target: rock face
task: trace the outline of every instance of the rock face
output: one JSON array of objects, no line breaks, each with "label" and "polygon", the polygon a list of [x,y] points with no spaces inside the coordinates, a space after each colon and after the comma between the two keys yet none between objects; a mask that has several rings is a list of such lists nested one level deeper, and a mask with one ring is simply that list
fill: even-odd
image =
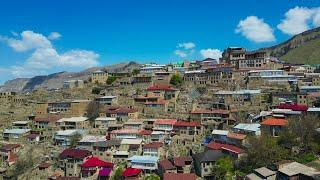
[{"label": "rock face", "polygon": [[80,72],[60,72],[48,75],[38,76],[36,76],[32,78],[19,78],[7,81],[4,85],[0,87],[0,91],[5,91],[26,92],[31,91],[38,88],[45,88],[50,89],[61,88],[63,84],[64,81],[73,80],[88,80],[92,72],[101,69],[105,70],[109,72],[130,72],[134,69],[140,67],[140,64],[132,61],[130,62],[117,64],[109,66],[99,67],[90,68]]},{"label": "rock face", "polygon": [[320,64],[320,27],[319,27],[304,32],[296,35],[284,42],[277,45],[266,48],[261,49],[266,50],[269,55],[273,57],[277,57],[284,61],[292,63],[311,64]]}]

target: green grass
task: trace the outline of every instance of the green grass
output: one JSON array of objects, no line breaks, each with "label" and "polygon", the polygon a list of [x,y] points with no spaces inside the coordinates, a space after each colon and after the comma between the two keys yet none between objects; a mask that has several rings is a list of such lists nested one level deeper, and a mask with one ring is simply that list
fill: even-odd
[{"label": "green grass", "polygon": [[315,39],[317,40],[312,40],[308,42],[304,43],[304,44],[297,48],[293,49],[279,59],[286,61],[287,62],[293,63],[310,64],[320,64],[320,39]]}]

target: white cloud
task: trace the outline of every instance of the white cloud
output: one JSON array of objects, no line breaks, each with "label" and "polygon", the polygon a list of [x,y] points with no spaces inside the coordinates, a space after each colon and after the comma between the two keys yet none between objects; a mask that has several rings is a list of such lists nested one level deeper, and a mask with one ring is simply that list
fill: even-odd
[{"label": "white cloud", "polygon": [[281,23],[277,25],[277,28],[281,30],[283,33],[291,35],[299,34],[300,33],[310,29],[311,27],[315,27],[320,26],[320,8],[318,7],[313,8],[301,7],[296,7],[291,9],[285,13],[285,17],[281,22]]},{"label": "white cloud", "polygon": [[48,37],[49,40],[56,40],[61,38],[62,36],[60,33],[56,32],[51,32]]},{"label": "white cloud", "polygon": [[222,52],[218,49],[214,49],[208,48],[210,49],[204,49],[200,50],[200,54],[201,54],[203,58],[210,58],[218,60],[222,57]]},{"label": "white cloud", "polygon": [[50,40],[41,34],[30,31],[25,31],[21,33],[21,39],[9,38],[1,36],[1,40],[5,40],[6,43],[16,51],[21,52],[29,50],[33,50],[29,58],[27,58],[23,65],[15,66],[11,66],[11,72],[14,77],[28,77],[43,74],[47,74],[53,70],[65,70],[77,68],[87,68],[92,67],[98,65],[98,61],[99,55],[92,51],[83,50],[79,49],[72,50],[62,53],[58,53],[56,49],[53,46]]},{"label": "white cloud", "polygon": [[178,48],[173,52],[180,57],[184,58],[194,53],[195,50],[193,49],[197,46],[192,42],[186,42],[182,43],[177,43],[179,44],[175,47]]},{"label": "white cloud", "polygon": [[197,46],[192,42],[185,42],[183,43],[179,43],[177,47],[180,48],[186,49],[186,50],[195,48]]},{"label": "white cloud", "polygon": [[23,31],[21,34],[21,39],[9,38],[7,38],[8,45],[14,49],[16,51],[21,52],[35,49],[40,48],[49,48],[52,46],[50,41],[44,36],[41,34],[35,33],[32,31]]},{"label": "white cloud", "polygon": [[245,19],[240,21],[235,31],[237,32],[235,33],[240,33],[245,37],[250,40],[257,43],[268,42],[270,42],[275,41],[275,37],[273,33],[273,29],[266,23],[265,23],[263,19],[259,19],[258,17],[254,16],[249,16]]},{"label": "white cloud", "polygon": [[175,54],[183,58],[186,57],[187,57],[187,53],[181,50],[175,50]]},{"label": "white cloud", "polygon": [[285,13],[285,19],[283,19],[281,23],[277,25],[278,29],[279,29],[284,33],[291,35],[294,35],[300,33],[309,29],[308,21],[311,19],[312,15],[312,10],[311,10],[307,8],[300,7],[296,7],[292,9]]}]

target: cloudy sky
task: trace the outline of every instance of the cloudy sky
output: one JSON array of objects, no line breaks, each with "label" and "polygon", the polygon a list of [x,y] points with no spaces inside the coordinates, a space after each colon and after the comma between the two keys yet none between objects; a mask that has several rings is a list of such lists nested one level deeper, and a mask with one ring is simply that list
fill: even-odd
[{"label": "cloudy sky", "polygon": [[73,1],[57,0],[48,2],[31,0],[20,1],[16,0],[0,1],[0,85],[9,79],[20,77],[31,77],[35,75],[43,75],[61,71],[76,71],[95,66],[109,65],[115,63],[134,60],[140,62],[151,62],[164,63],[187,59],[189,60],[207,58],[205,57],[219,58],[223,49],[229,46],[242,46],[252,50],[258,48],[272,45],[286,40],[296,34],[312,28],[320,26],[320,0],[241,0],[235,1],[187,0],[110,0],[106,1],[92,0],[83,0]]}]

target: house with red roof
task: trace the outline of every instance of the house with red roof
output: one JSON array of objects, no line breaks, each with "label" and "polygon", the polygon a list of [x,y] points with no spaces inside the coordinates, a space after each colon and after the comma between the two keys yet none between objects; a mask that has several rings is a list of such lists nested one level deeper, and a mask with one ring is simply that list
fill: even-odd
[{"label": "house with red roof", "polygon": [[157,119],[156,121],[155,119],[154,126],[153,130],[167,132],[172,132],[174,128],[174,126],[177,121],[176,119]]},{"label": "house with red roof", "polygon": [[304,105],[294,104],[282,104],[280,105],[276,108],[281,109],[291,109],[293,111],[299,111],[306,112],[308,110],[308,106]]},{"label": "house with red roof", "polygon": [[160,177],[163,177],[163,174],[168,173],[176,173],[176,168],[173,164],[172,162],[167,159],[162,159],[164,160],[160,160],[158,163],[158,175],[159,173]]},{"label": "house with red roof", "polygon": [[230,132],[227,135],[227,141],[230,145],[231,144],[241,147],[239,146],[243,146],[246,142],[246,139],[247,135],[238,133]]},{"label": "house with red roof", "polygon": [[2,164],[6,164],[10,166],[16,162],[17,158],[16,154],[18,153],[21,147],[19,144],[3,144],[0,148],[0,163]]},{"label": "house with red roof", "polygon": [[87,150],[77,149],[71,148],[70,148],[63,150],[59,155],[59,166],[64,172],[64,176],[70,177],[75,176],[79,176],[80,174],[80,166],[86,158],[91,156],[91,152]]},{"label": "house with red roof", "polygon": [[138,136],[139,139],[141,139],[146,143],[152,142],[151,141],[151,135],[153,131],[151,130],[144,130],[146,129],[139,131]]},{"label": "house with red roof", "polygon": [[192,169],[193,162],[193,158],[190,156],[183,156],[179,157],[174,157],[173,159],[173,163],[174,165],[177,169],[177,173],[190,173]]},{"label": "house with red roof", "polygon": [[180,90],[176,89],[169,85],[155,85],[147,88],[147,96],[150,97],[160,97],[161,99],[170,100],[174,100],[178,97],[179,91]]},{"label": "house with red roof", "polygon": [[261,129],[264,134],[268,134],[275,137],[279,136],[280,133],[286,128],[288,124],[287,120],[278,118],[271,118],[264,120],[261,124]]},{"label": "house with red roof", "polygon": [[108,107],[104,109],[100,110],[99,116],[102,117],[114,117],[120,120],[135,119],[137,119],[139,114],[138,110],[134,108],[130,107],[120,106],[116,106],[114,107]]},{"label": "house with red roof", "polygon": [[194,141],[195,136],[196,136],[202,133],[202,127],[200,122],[195,122],[181,121],[177,121],[174,125],[174,131],[176,135],[178,135],[176,140],[178,144],[184,145],[188,144],[192,144]]},{"label": "house with red roof", "polygon": [[197,176],[193,173],[183,173],[185,174],[177,173],[165,173],[163,176],[163,180],[196,180],[197,178]]},{"label": "house with red roof", "polygon": [[142,170],[141,169],[131,168],[133,167],[129,167],[127,168],[122,172],[122,176],[123,176],[125,180],[136,180],[140,179],[142,172],[141,174]]},{"label": "house with red roof", "polygon": [[245,151],[241,148],[234,145],[229,144],[225,144],[214,142],[212,142],[207,145],[206,146],[207,149],[212,150],[219,150],[223,153],[231,156],[231,157],[236,159],[242,156],[244,152]]},{"label": "house with red roof", "polygon": [[93,156],[91,156],[84,160],[84,162],[80,165],[81,167],[81,178],[87,178],[97,174],[101,177],[109,177],[114,166],[114,164],[113,163],[104,161],[97,157]]},{"label": "house with red roof", "polygon": [[202,127],[200,122],[195,122],[181,121],[177,121],[174,125],[174,130],[177,135],[184,136],[184,135],[189,136],[199,135],[202,131]]}]

